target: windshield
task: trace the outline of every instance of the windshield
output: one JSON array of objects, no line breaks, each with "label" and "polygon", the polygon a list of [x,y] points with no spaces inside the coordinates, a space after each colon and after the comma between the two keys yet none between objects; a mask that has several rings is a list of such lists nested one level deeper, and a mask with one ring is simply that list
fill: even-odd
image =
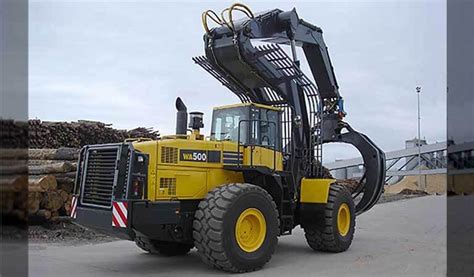
[{"label": "windshield", "polygon": [[[237,107],[235,108],[217,109],[213,111],[213,116],[211,132],[211,139],[219,141],[228,140],[237,142],[239,134],[239,122],[242,120],[248,120],[249,111],[248,107]],[[242,122],[240,125],[240,143],[247,143],[247,134],[248,122]]]}]

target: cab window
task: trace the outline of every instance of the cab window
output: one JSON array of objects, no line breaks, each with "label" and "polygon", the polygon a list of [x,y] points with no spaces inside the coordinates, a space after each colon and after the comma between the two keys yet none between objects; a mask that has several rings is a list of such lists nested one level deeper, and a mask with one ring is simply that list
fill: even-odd
[{"label": "cab window", "polygon": [[280,112],[253,106],[218,109],[214,110],[211,131],[211,139],[218,141],[232,141],[236,142],[239,140],[242,145],[256,145],[273,149],[280,151],[281,147],[280,120]]},{"label": "cab window", "polygon": [[240,143],[245,144],[247,143],[248,123],[248,119],[249,111],[248,107],[235,107],[237,108],[216,109],[213,113],[213,117],[211,131],[211,140],[223,141],[227,140],[237,142],[240,138]]}]

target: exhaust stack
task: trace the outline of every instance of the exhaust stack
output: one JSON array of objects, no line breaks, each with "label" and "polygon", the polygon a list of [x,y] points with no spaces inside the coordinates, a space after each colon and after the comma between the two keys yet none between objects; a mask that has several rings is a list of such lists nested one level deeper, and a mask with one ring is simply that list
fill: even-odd
[{"label": "exhaust stack", "polygon": [[180,97],[177,97],[176,102],[177,115],[176,116],[176,135],[186,135],[187,131],[187,108],[183,101],[182,101]]}]

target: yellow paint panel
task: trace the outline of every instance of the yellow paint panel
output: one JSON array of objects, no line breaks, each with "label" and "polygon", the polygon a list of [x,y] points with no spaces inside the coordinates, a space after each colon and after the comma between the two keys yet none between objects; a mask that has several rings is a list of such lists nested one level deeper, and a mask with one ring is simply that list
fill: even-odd
[{"label": "yellow paint panel", "polygon": [[203,199],[207,193],[207,170],[196,170],[196,168],[169,166],[158,166],[157,183],[157,189],[155,199],[165,200],[174,199]]},{"label": "yellow paint panel", "polygon": [[330,185],[336,181],[335,179],[311,179],[303,178],[301,182],[301,194],[300,199],[301,203],[319,203],[323,204],[327,203]]},{"label": "yellow paint panel", "polygon": [[204,198],[207,193],[206,179],[207,179],[206,172],[194,171],[179,171],[175,173],[177,186],[176,187],[176,194],[179,199],[200,199]]},{"label": "yellow paint panel", "polygon": [[[153,200],[188,199],[203,199],[207,193],[216,187],[225,184],[239,182],[243,182],[243,173],[224,169],[223,158],[223,151],[230,152],[237,152],[237,143],[229,141],[220,141],[222,142],[187,139],[164,139],[164,140],[140,142],[133,143],[134,147],[138,150],[149,155],[148,180],[148,199]],[[276,164],[276,170],[282,170],[282,154],[263,147],[253,147],[253,166],[266,166],[272,170]],[[179,154],[181,149],[204,151],[219,151],[221,154],[220,162],[194,161],[188,161],[180,160]],[[251,166],[251,147],[245,147],[241,146],[239,151],[244,154],[240,165]],[[165,177],[165,181],[160,179]]]},{"label": "yellow paint panel", "polygon": [[226,170],[209,170],[207,175],[208,179],[208,181],[207,190],[210,191],[216,187],[224,184],[235,183],[240,183],[244,182],[244,180],[242,172],[238,172]]},{"label": "yellow paint panel", "polygon": [[[254,151],[253,156],[253,165],[265,166],[271,169],[274,169],[280,172],[283,168],[283,161],[281,152],[275,151],[271,149],[263,147],[255,147],[253,151]],[[247,162],[249,163],[245,165],[250,165],[250,152],[251,150],[249,146],[246,150],[245,156],[248,156]]]},{"label": "yellow paint panel", "polygon": [[[206,168],[222,168],[222,163],[207,162],[205,161],[201,162],[195,161],[186,161],[180,160],[180,150],[184,149],[186,150],[209,151],[222,151],[222,142],[187,139],[167,139],[159,141],[159,151],[158,153],[161,158],[163,147],[171,147],[177,149],[177,162],[176,166],[183,166],[203,169]],[[158,162],[163,165],[169,163],[162,163],[160,159]],[[236,144],[234,142],[235,148],[237,148]]]},{"label": "yellow paint panel", "polygon": [[[209,191],[220,185],[238,182],[243,182],[243,176],[241,172],[237,172],[221,169],[204,169],[200,170],[196,168],[170,165],[171,166],[158,166],[158,173],[157,177],[158,181],[157,190],[155,197],[158,200],[181,199],[203,199]],[[176,188],[175,193],[169,193],[169,188],[160,188],[160,178],[164,178],[175,179]]]}]

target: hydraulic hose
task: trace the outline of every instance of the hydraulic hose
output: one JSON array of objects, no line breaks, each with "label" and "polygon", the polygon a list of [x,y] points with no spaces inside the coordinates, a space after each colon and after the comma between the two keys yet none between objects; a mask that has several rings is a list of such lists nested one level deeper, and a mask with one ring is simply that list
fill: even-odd
[{"label": "hydraulic hose", "polygon": [[[233,11],[235,10],[239,11],[243,13],[248,17],[252,19],[254,18],[254,16],[251,10],[245,5],[239,3],[235,3],[230,7],[225,9],[221,12],[221,16],[222,22],[224,22],[232,32],[235,28],[233,21]],[[228,12],[228,22],[225,18],[224,14],[227,10]]]},{"label": "hydraulic hose", "polygon": [[207,34],[210,34],[210,28],[209,30],[207,19],[209,18],[213,21],[219,25],[223,25],[223,23],[222,21],[216,13],[212,10],[206,10],[206,11],[202,13],[202,23],[205,30]]}]

